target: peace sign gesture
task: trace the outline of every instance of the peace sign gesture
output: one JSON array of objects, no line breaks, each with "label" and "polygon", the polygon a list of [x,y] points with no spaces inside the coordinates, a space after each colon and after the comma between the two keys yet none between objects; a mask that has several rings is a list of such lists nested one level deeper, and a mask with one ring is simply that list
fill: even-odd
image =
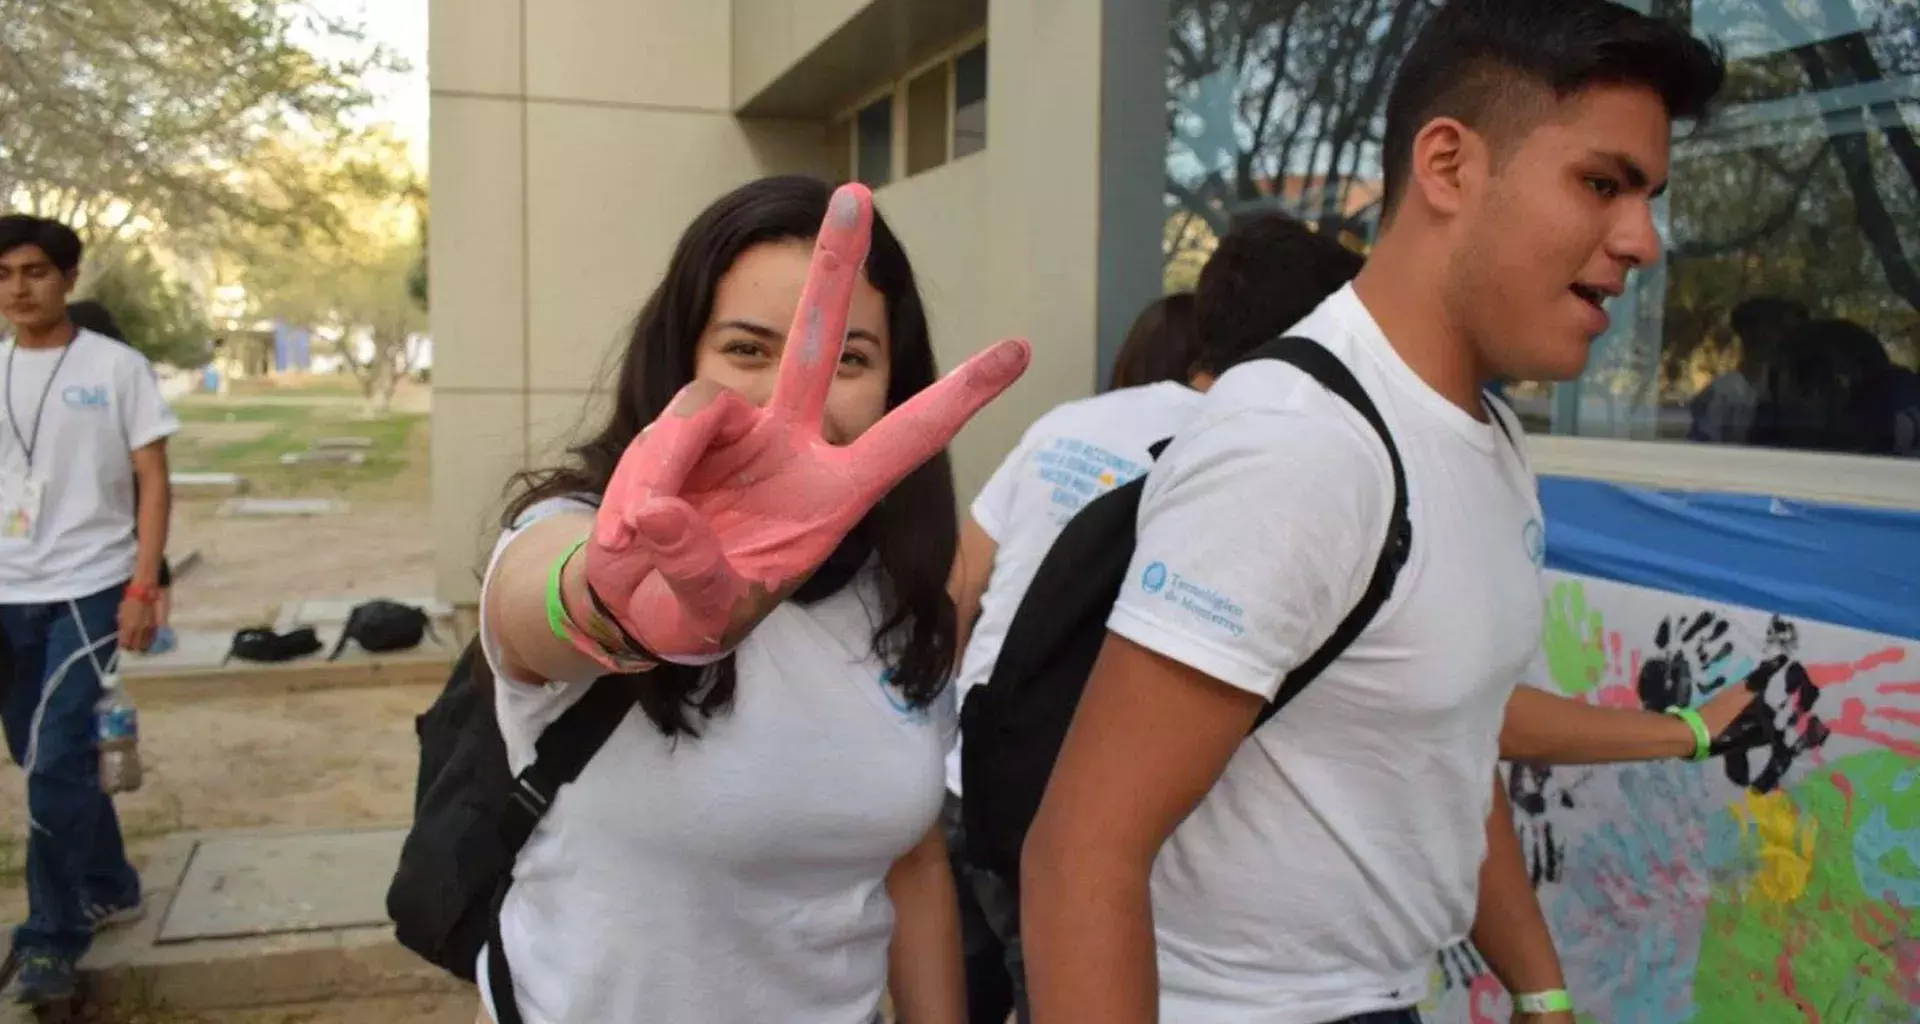
[{"label": "peace sign gesture", "polygon": [[870,192],[856,184],[837,189],[815,245],[809,271],[783,352],[774,394],[764,409],[709,381],[694,381],[628,446],[606,490],[586,553],[587,582],[625,630],[659,657],[696,664],[725,654],[821,564],[847,534],[893,486],[944,448],[971,417],[1024,373],[1030,354],[1025,341],[1003,341],[978,354],[881,419],[849,446],[831,446],[821,434],[828,393],[837,372],[854,289],[868,250],[873,215]]}]

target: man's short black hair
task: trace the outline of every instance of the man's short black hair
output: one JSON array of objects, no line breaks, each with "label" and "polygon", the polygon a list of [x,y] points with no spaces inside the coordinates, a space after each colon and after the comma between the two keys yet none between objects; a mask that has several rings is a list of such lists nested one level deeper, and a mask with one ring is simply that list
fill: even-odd
[{"label": "man's short black hair", "polygon": [[1449,0],[1422,30],[1402,62],[1387,102],[1383,152],[1383,211],[1390,217],[1404,194],[1412,169],[1412,144],[1418,132],[1435,118],[1450,117],[1487,136],[1498,149],[1522,137],[1541,117],[1543,91],[1560,100],[1597,85],[1638,85],[1658,93],[1673,121],[1700,121],[1726,78],[1723,51],[1674,24],[1606,0]]},{"label": "man's short black hair", "polygon": [[0,257],[26,246],[38,246],[61,273],[70,275],[77,269],[81,261],[83,246],[79,237],[70,227],[53,220],[25,214],[0,215]]},{"label": "man's short black hair", "polygon": [[1282,335],[1358,274],[1365,259],[1329,236],[1317,233],[1292,217],[1275,212],[1248,219],[1222,238],[1200,275],[1195,297],[1200,338],[1195,370],[1218,375],[1262,343]]}]

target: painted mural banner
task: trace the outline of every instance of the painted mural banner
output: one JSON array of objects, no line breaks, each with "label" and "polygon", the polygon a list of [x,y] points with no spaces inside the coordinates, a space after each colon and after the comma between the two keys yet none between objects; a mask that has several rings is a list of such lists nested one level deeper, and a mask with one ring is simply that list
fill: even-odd
[{"label": "painted mural banner", "polygon": [[[1753,685],[1772,710],[1779,736],[1766,747],[1706,763],[1668,762],[1597,768],[1511,767],[1508,784],[1525,853],[1583,1022],[1614,1024],[1913,1024],[1920,1021],[1920,642],[1562,572],[1551,571],[1542,651],[1526,683],[1602,705],[1652,709],[1698,704],[1728,686]],[[1504,1024],[1512,1018],[1507,995],[1472,949],[1464,944],[1441,955],[1423,1016],[1444,1024]]]}]

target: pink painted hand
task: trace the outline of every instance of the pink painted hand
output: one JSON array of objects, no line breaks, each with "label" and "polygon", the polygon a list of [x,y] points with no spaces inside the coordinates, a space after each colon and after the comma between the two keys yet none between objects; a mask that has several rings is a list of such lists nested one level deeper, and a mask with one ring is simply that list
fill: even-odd
[{"label": "pink painted hand", "polygon": [[893,486],[944,448],[967,421],[1023,374],[1031,353],[1025,341],[1005,340],[978,354],[879,421],[849,446],[832,446],[821,435],[826,402],[840,359],[853,290],[867,251],[872,220],[871,196],[864,187],[849,184],[837,191],[821,229],[770,403],[758,409],[735,392],[696,380],[628,447],[606,491],[586,553],[587,581],[631,636],[666,660],[695,665],[722,657],[822,563],[846,535]]}]

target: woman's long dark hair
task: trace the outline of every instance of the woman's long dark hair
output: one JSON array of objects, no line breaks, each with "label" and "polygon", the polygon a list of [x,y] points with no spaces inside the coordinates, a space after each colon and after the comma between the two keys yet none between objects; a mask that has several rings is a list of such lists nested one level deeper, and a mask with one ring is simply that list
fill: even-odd
[{"label": "woman's long dark hair", "polygon": [[[520,495],[508,505],[505,526],[536,502],[552,498],[602,495],[624,451],[644,426],[664,412],[679,390],[693,379],[697,344],[707,325],[719,281],[744,251],[763,243],[813,239],[826,214],[833,188],[818,179],[785,175],[754,181],[718,199],[693,221],[679,240],[663,279],[640,311],[622,361],[611,420],[590,439],[570,449],[573,464],[519,475]],[[955,494],[949,459],[944,450],[897,485],[860,523],[841,550],[871,548],[883,569],[882,598],[871,649],[892,669],[894,683],[916,708],[929,704],[946,685],[956,648],[955,613],[946,590],[957,530]],[[886,301],[890,342],[887,408],[894,409],[937,379],[934,356],[923,304],[905,251],[876,210],[865,274]],[[639,705],[666,736],[698,735],[700,723],[729,707],[737,689],[733,657],[704,669],[666,664],[628,684],[639,686]]]}]

